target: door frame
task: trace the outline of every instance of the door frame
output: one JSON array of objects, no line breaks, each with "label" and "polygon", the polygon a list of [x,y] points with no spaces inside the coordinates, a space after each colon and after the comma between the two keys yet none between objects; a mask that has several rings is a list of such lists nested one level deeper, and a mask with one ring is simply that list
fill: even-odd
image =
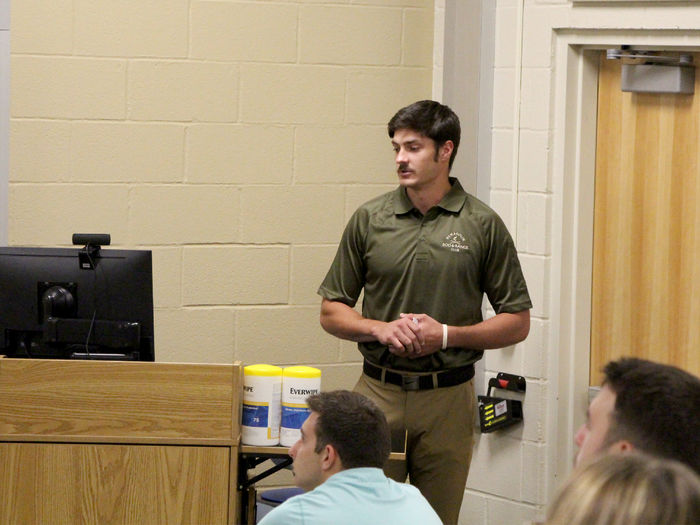
[{"label": "door frame", "polygon": [[6,245],[9,237],[8,227],[9,219],[8,200],[9,188],[9,118],[10,96],[10,1],[0,1],[0,246]]},{"label": "door frame", "polygon": [[554,28],[553,33],[552,107],[550,124],[552,132],[551,165],[552,175],[552,245],[550,302],[552,311],[548,345],[548,366],[550,382],[548,409],[547,442],[554,445],[547,456],[547,493],[549,498],[571,470],[575,449],[573,438],[575,431],[584,421],[589,398],[589,376],[593,247],[593,220],[596,140],[597,104],[598,51],[625,45],[649,49],[698,52],[700,48],[700,30],[613,30]]}]

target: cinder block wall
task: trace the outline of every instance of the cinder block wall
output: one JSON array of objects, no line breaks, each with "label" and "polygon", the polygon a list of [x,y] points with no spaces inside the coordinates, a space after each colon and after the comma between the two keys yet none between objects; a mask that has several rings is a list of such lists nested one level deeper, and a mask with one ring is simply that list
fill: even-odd
[{"label": "cinder block wall", "polygon": [[311,364],[323,368],[324,387],[351,387],[359,373],[356,347],[325,335],[318,323],[319,298],[315,292],[331,260],[345,222],[358,204],[394,186],[395,174],[385,124],[396,109],[415,100],[432,96],[433,0],[302,0],[298,1],[100,0],[24,0],[11,2],[11,105],[9,209],[9,242],[14,245],[69,245],[73,232],[110,232],[114,246],[153,249],[157,361]]},{"label": "cinder block wall", "polygon": [[[586,297],[572,297],[572,290],[585,290],[590,282],[590,259],[579,251],[568,251],[584,244],[594,219],[583,195],[593,187],[594,179],[579,156],[595,143],[595,134],[572,122],[588,122],[596,113],[595,82],[590,79],[581,86],[574,80],[589,73],[596,79],[597,73],[576,71],[583,48],[612,49],[626,44],[649,49],[700,49],[700,2],[641,1],[501,0],[495,2],[495,33],[490,203],[513,229],[533,303],[531,333],[526,341],[512,348],[485,353],[484,364],[487,374],[503,371],[517,371],[528,378],[523,424],[501,432],[478,435],[460,522],[472,525],[508,524],[542,520],[545,507],[572,467],[574,451],[573,437],[578,426],[584,422],[588,398],[588,367],[579,365],[588,359],[589,347],[584,335],[590,331],[589,318],[574,315],[587,309]],[[572,129],[586,137],[573,137]],[[571,155],[571,163],[561,160]],[[579,238],[569,243],[571,235]],[[590,90],[584,98],[580,92]]]}]

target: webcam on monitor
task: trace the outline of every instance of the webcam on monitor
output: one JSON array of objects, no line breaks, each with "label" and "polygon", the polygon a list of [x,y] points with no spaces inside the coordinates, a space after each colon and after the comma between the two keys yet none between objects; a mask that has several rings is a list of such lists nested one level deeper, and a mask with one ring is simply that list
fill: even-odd
[{"label": "webcam on monitor", "polygon": [[79,233],[73,233],[72,240],[73,245],[84,245],[83,249],[78,253],[79,261],[79,268],[87,270],[94,270],[97,264],[100,250],[102,246],[110,245],[111,241],[111,235],[109,234]]}]

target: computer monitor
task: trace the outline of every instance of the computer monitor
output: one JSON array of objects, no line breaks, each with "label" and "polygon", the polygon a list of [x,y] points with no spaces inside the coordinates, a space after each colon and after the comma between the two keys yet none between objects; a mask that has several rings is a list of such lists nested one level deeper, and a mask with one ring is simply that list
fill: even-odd
[{"label": "computer monitor", "polygon": [[18,358],[92,359],[154,361],[154,338],[152,272],[152,253],[147,250],[103,249],[88,246],[82,248],[0,247],[0,355]]}]

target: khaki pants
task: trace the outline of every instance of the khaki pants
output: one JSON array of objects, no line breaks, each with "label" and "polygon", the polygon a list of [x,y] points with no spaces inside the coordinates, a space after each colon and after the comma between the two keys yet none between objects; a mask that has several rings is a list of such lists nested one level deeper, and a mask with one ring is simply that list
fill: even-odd
[{"label": "khaki pants", "polygon": [[355,391],[372,398],[385,413],[393,433],[405,429],[408,435],[406,461],[390,461],[384,470],[388,476],[403,483],[408,475],[410,483],[417,487],[430,503],[445,525],[456,525],[463,497],[472,454],[475,401],[473,380],[456,386],[420,391],[403,391],[399,386],[382,383],[363,374],[355,385]]}]

